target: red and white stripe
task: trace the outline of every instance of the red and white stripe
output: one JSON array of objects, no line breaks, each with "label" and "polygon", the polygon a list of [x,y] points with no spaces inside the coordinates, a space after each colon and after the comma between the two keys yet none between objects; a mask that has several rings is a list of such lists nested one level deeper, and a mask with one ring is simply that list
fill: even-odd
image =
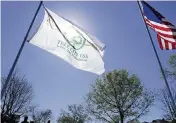
[{"label": "red and white stripe", "polygon": [[169,50],[176,49],[176,27],[173,25],[168,21],[164,18],[162,20],[163,24],[158,23],[150,20],[145,16],[144,16],[146,24],[155,31],[156,31],[159,44],[161,49],[165,50]]}]

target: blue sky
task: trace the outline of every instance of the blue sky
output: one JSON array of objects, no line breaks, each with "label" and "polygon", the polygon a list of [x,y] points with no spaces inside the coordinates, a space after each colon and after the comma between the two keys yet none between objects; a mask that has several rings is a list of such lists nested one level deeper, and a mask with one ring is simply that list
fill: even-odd
[{"label": "blue sky", "polygon": [[[145,86],[150,89],[161,89],[164,85],[164,81],[160,79],[159,67],[154,53],[147,33],[136,2],[122,2],[118,1],[110,2],[56,2],[44,2],[45,6],[54,12],[61,15],[79,25],[101,40],[106,46],[104,59],[106,72],[111,70],[124,68],[129,70],[129,72],[137,74]],[[35,95],[34,102],[40,105],[41,110],[49,108],[53,111],[53,119],[55,120],[59,114],[61,109],[67,109],[68,104],[79,104],[84,102],[83,98],[89,91],[90,85],[94,83],[98,75],[84,71],[79,70],[71,66],[71,65],[59,58],[30,44],[26,43],[17,65],[18,67],[28,80],[33,86]],[[2,41],[1,39],[2,67],[1,65],[2,76],[7,75],[10,69],[30,24],[33,16],[38,6],[39,2],[2,2],[1,18]],[[176,23],[176,14],[173,13],[176,11],[175,2],[147,2],[151,5],[175,25]],[[150,121],[161,117],[162,114],[160,102],[156,101],[156,105],[151,108],[149,114],[139,119],[142,121]],[[168,60],[169,56],[175,53],[175,51],[164,51],[160,50],[155,34],[152,30],[151,32],[154,42],[163,66],[167,66],[166,61]],[[44,9],[41,8],[33,27],[30,36],[34,34],[42,20],[44,15]]]}]

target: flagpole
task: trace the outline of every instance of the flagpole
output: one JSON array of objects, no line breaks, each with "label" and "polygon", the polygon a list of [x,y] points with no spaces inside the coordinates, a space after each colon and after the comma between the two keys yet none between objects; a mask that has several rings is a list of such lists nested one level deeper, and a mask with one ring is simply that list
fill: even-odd
[{"label": "flagpole", "polygon": [[39,5],[35,14],[29,27],[23,41],[17,55],[13,64],[11,68],[7,78],[5,82],[4,86],[1,91],[1,97],[3,97],[4,93],[6,90],[6,88],[9,82],[11,77],[16,65],[22,51],[26,41],[28,37],[30,31],[32,27],[38,13],[40,9],[43,2],[42,0],[39,4]]},{"label": "flagpole", "polygon": [[169,85],[164,72],[162,65],[157,52],[155,46],[151,35],[147,25],[144,18],[140,4],[138,0],[137,1],[140,11],[141,14],[145,25],[147,31],[152,45],[154,51],[159,65],[163,76],[164,78],[165,83],[168,91],[171,98],[172,103],[174,108],[174,112],[176,112],[176,106],[172,95],[171,91],[169,87]]}]

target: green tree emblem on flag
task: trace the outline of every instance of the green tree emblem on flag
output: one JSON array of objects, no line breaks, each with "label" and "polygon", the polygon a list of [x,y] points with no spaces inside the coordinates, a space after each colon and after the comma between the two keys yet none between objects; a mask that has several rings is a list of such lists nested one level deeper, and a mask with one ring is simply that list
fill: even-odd
[{"label": "green tree emblem on flag", "polygon": [[74,46],[75,49],[77,50],[81,49],[84,45],[86,41],[85,42],[85,38],[84,40],[81,36],[73,36],[71,39],[70,43],[73,47]]}]

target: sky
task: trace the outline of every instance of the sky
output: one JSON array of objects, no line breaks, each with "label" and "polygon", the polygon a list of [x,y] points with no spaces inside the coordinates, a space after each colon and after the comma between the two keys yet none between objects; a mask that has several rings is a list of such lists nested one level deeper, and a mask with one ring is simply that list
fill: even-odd
[{"label": "sky", "polygon": [[[164,81],[160,79],[160,69],[151,44],[136,1],[119,1],[107,2],[103,1],[95,2],[91,1],[87,2],[66,2],[56,1],[54,2],[44,2],[45,6],[54,12],[70,20],[83,28],[103,42],[106,46],[104,58],[106,73],[115,69],[119,70],[123,68],[128,70],[131,73],[137,74],[146,88],[153,90],[154,89],[159,89],[164,87]],[[26,43],[18,62],[17,67],[21,72],[33,86],[35,95],[34,99],[34,103],[39,104],[40,109],[51,109],[53,112],[53,123],[59,115],[61,109],[67,110],[67,106],[70,104],[80,104],[84,102],[85,95],[90,91],[90,85],[94,83],[98,75],[77,69],[58,57],[47,52],[31,44]],[[7,75],[12,65],[29,26],[36,10],[38,6],[39,2],[35,1],[29,2],[1,2],[1,68],[2,76]],[[149,4],[157,10],[175,25],[176,25],[176,14],[173,14],[176,10],[175,6],[176,2],[162,1],[163,2],[157,1],[158,2],[150,1]],[[162,117],[162,104],[156,99],[155,105],[150,108],[150,112],[145,116],[140,118],[140,121],[151,121]],[[167,68],[167,61],[171,55],[176,53],[174,50],[168,51],[160,50],[156,37],[156,33],[151,30],[150,31],[159,56],[163,66]],[[28,38],[29,39],[35,33],[43,18],[44,14],[44,9],[41,7],[33,27]]]}]

